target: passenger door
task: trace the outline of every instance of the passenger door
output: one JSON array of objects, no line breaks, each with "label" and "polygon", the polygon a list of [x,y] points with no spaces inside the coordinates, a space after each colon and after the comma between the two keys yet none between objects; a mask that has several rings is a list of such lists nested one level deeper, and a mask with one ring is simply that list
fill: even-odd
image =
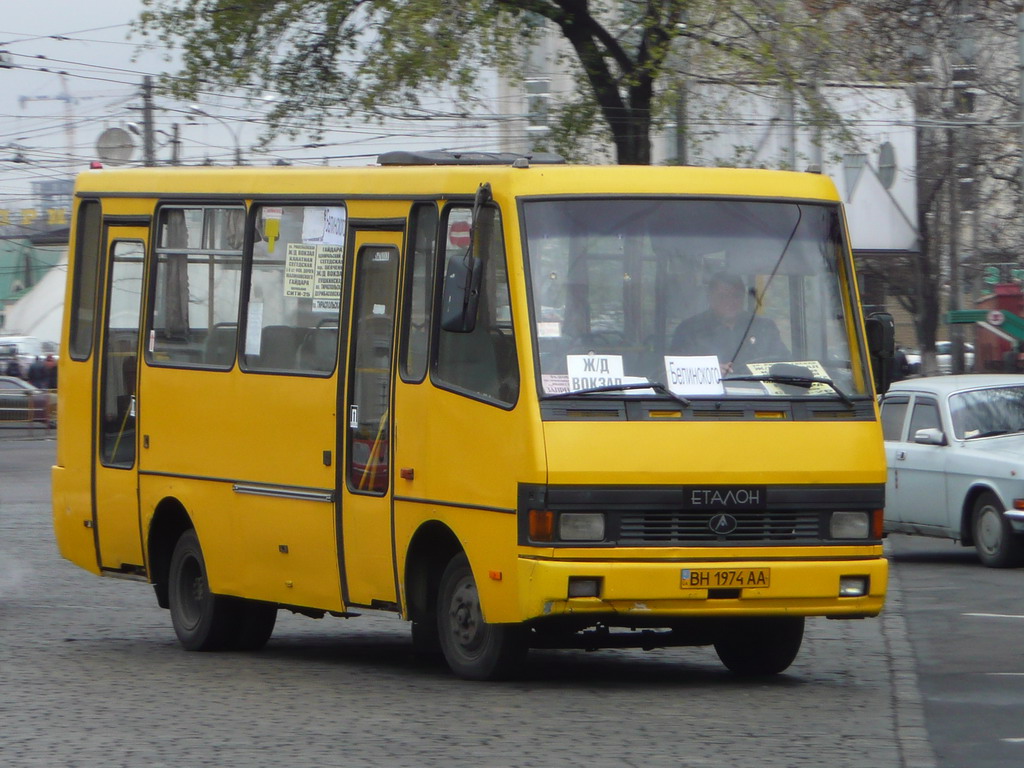
[{"label": "passenger door", "polygon": [[394,560],[391,459],[394,430],[392,392],[394,331],[397,309],[397,294],[402,232],[355,230],[354,235],[354,269],[345,408],[339,416],[346,420],[339,430],[339,455],[344,457],[344,474],[339,483],[341,492],[339,509],[342,540],[344,583],[345,604],[392,606],[398,601]]},{"label": "passenger door", "polygon": [[108,226],[106,233],[107,276],[100,353],[97,364],[97,400],[94,406],[93,498],[93,517],[98,543],[100,567],[106,570],[141,572],[144,564],[138,514],[137,451],[139,333],[145,250],[149,232],[147,227],[131,226]]},{"label": "passenger door", "polygon": [[922,444],[914,442],[914,434],[920,429],[936,429],[946,436],[949,432],[943,427],[938,401],[931,396],[916,395],[910,405],[910,415],[904,440],[892,446],[895,477],[895,510],[900,522],[927,533],[946,533],[949,524],[946,494],[946,479],[945,472],[949,445]]}]

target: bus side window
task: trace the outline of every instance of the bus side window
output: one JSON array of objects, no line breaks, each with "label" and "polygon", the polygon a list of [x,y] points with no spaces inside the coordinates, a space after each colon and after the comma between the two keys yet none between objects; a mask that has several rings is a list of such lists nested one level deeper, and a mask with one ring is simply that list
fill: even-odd
[{"label": "bus side window", "polygon": [[76,234],[75,270],[73,280],[71,302],[71,327],[69,345],[71,359],[84,360],[91,356],[96,315],[99,268],[102,254],[100,208],[99,201],[86,200],[80,204]]},{"label": "bus side window", "polygon": [[246,323],[242,360],[244,370],[265,372],[330,374],[336,366],[344,244],[347,221],[346,209],[340,205],[260,205],[251,220],[254,230],[249,293],[245,311]]},{"label": "bus side window", "polygon": [[[476,324],[473,331],[466,333],[439,330],[435,378],[438,384],[504,404],[513,404],[518,397],[519,376],[511,317],[511,308],[500,214],[497,208],[487,207],[479,212],[474,247],[477,256],[482,259],[484,268]],[[466,246],[460,234],[469,218],[469,208],[452,206],[448,210],[445,260],[463,258]]]},{"label": "bus side window", "polygon": [[149,327],[150,336],[146,351],[147,361],[152,364],[182,367],[202,365],[229,369],[235,361],[245,208],[240,205],[231,207],[213,206],[164,206],[160,209],[154,263],[155,298]]},{"label": "bus side window", "polygon": [[111,250],[108,303],[100,387],[101,415],[102,419],[99,452],[101,461],[107,466],[132,467],[135,459],[135,401],[137,370],[137,356],[145,249],[143,242],[130,240],[117,240],[112,245]]},{"label": "bus side window", "polygon": [[416,205],[412,212],[405,280],[400,349],[401,373],[403,380],[415,382],[423,381],[427,367],[431,304],[438,223],[437,209],[434,203]]}]

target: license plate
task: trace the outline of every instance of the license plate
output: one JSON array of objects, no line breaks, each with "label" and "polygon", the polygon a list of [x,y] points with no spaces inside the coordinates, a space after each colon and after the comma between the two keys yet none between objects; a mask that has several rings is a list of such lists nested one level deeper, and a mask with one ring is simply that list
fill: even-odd
[{"label": "license plate", "polygon": [[681,588],[699,588],[706,589],[751,587],[756,588],[765,588],[770,586],[770,568],[756,568],[751,569],[739,568],[735,569],[681,569]]}]

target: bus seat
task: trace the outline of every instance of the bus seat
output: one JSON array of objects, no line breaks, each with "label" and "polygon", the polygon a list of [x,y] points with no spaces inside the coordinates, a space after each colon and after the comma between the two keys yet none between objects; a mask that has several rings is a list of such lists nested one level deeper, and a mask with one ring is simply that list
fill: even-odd
[{"label": "bus seat", "polygon": [[206,339],[205,356],[205,362],[218,365],[229,365],[234,359],[237,334],[237,323],[229,322],[215,324],[209,331]]},{"label": "bus seat", "polygon": [[299,349],[298,358],[299,367],[304,370],[323,371],[332,371],[338,344],[338,327],[319,327],[308,331]]},{"label": "bus seat", "polygon": [[307,329],[290,326],[276,325],[262,328],[260,354],[257,367],[264,369],[279,369],[292,370],[296,369],[297,353],[303,337]]}]

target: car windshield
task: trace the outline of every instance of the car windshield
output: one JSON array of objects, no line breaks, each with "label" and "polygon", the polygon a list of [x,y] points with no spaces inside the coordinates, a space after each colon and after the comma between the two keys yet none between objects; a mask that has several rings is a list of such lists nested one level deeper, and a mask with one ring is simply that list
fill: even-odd
[{"label": "car windshield", "polygon": [[[598,388],[606,397],[608,385],[655,382],[684,397],[787,397],[841,399],[870,393],[837,205],[739,200],[591,198],[525,201],[523,205],[532,295],[533,322],[542,393],[551,396]],[[650,395],[654,390],[635,386],[621,391],[623,397]]]},{"label": "car windshield", "polygon": [[954,433],[958,439],[968,439],[1024,432],[1024,386],[1009,386],[966,391],[954,394],[949,401],[951,417]]}]

